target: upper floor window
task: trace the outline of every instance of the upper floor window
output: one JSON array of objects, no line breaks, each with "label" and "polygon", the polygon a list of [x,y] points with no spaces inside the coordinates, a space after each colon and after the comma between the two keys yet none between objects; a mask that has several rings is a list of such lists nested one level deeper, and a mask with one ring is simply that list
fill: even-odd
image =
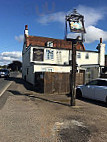
[{"label": "upper floor window", "polygon": [[50,60],[54,59],[54,51],[52,50],[46,49],[46,59]]},{"label": "upper floor window", "polygon": [[80,45],[80,50],[82,50],[82,47]]},{"label": "upper floor window", "polygon": [[52,41],[48,41],[47,43],[47,47],[53,47],[53,42]]},{"label": "upper floor window", "polygon": [[81,53],[77,53],[77,58],[81,58]]},{"label": "upper floor window", "polygon": [[85,59],[89,59],[89,53],[86,53],[85,58]]},{"label": "upper floor window", "polygon": [[61,50],[58,50],[56,53],[56,55],[57,63],[60,64],[62,63],[62,54]]}]

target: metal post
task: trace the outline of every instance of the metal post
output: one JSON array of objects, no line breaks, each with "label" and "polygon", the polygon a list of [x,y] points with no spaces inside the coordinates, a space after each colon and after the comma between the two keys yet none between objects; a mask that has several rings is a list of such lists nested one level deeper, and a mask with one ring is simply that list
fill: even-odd
[{"label": "metal post", "polygon": [[75,85],[76,81],[76,46],[77,40],[75,39],[72,43],[72,66],[71,79],[71,85],[70,89],[71,87],[70,93],[71,97],[71,101],[70,102],[71,106],[75,106],[76,92],[75,86],[77,85]]},{"label": "metal post", "polygon": [[65,18],[65,40],[67,37],[67,15]]}]

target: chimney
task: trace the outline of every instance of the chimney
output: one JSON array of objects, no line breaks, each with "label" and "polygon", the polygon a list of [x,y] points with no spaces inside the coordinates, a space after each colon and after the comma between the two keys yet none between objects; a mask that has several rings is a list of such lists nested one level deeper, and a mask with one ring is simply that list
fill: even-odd
[{"label": "chimney", "polygon": [[26,47],[30,46],[29,45],[29,40],[28,36],[29,38],[28,31],[28,25],[25,25],[24,35],[25,37]]},{"label": "chimney", "polygon": [[102,38],[100,38],[100,44],[98,44],[99,52],[99,62],[100,66],[104,66],[105,64],[105,44],[102,43]]},{"label": "chimney", "polygon": [[28,30],[28,25],[25,25],[25,30]]},{"label": "chimney", "polygon": [[102,38],[100,38],[100,43],[102,43]]},{"label": "chimney", "polygon": [[28,25],[25,25],[24,35],[27,37],[28,37]]}]

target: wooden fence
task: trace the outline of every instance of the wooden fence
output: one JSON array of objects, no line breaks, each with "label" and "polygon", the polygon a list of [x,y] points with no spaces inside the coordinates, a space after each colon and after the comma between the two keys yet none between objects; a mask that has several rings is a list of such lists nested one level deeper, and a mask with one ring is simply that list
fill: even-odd
[{"label": "wooden fence", "polygon": [[[36,76],[35,82],[36,80],[35,85],[38,91],[41,90],[39,91],[43,91],[43,93],[50,94],[62,94],[69,93],[70,91],[70,73],[62,73],[50,72],[46,72],[42,73],[38,72],[40,73],[35,73],[35,78]],[[82,73],[76,73],[76,86],[79,85],[84,84],[84,74]]]}]

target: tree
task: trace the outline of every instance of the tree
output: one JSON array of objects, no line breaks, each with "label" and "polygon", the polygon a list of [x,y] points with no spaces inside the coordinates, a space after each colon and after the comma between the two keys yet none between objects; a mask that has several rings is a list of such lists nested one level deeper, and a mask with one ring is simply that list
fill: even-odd
[{"label": "tree", "polygon": [[12,63],[8,64],[8,68],[9,68],[13,71],[20,71],[22,66],[22,63],[19,61],[13,61]]}]

